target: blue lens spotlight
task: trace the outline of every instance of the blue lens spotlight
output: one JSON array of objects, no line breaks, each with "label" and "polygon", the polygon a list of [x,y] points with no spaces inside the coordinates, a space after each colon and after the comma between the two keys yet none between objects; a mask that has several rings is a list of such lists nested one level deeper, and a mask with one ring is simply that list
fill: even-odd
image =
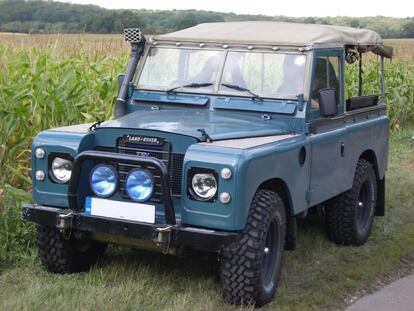
[{"label": "blue lens spotlight", "polygon": [[100,164],[100,165],[95,166],[91,173],[90,180],[90,185],[92,190],[97,196],[102,197],[108,197],[114,194],[117,187],[117,174],[113,167],[105,165]]},{"label": "blue lens spotlight", "polygon": [[138,202],[142,202],[148,200],[151,196],[153,192],[154,187],[152,175],[149,171],[140,169],[135,169],[130,171],[127,177],[126,182],[126,191],[131,199]]}]

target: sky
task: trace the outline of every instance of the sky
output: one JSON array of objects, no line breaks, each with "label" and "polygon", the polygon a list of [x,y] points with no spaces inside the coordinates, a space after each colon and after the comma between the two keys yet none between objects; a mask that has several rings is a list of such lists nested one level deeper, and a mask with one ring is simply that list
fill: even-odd
[{"label": "sky", "polygon": [[312,16],[354,16],[358,17],[365,16],[376,16],[380,15],[384,16],[401,17],[414,16],[414,0],[394,0],[390,2],[383,1],[361,0],[347,0],[343,1],[333,0],[304,0],[300,1],[288,0],[256,0],[252,1],[240,0],[147,0],[57,0],[59,1],[83,4],[93,4],[112,9],[158,9],[162,10],[179,9],[190,9],[205,10],[223,12],[233,12],[239,14],[261,14],[273,16],[276,15],[284,15],[293,17]]}]

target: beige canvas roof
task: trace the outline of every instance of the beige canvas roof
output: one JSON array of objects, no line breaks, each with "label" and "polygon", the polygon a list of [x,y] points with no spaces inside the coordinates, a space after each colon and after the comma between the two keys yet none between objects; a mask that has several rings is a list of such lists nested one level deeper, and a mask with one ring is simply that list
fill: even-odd
[{"label": "beige canvas roof", "polygon": [[235,44],[278,46],[284,46],[303,47],[321,45],[354,46],[358,47],[361,52],[370,50],[377,54],[387,57],[392,57],[392,48],[383,45],[382,39],[378,33],[370,30],[339,26],[312,24],[288,23],[283,22],[261,21],[250,21],[244,22],[204,23],[193,27],[170,33],[153,37],[157,41],[193,42],[202,43]]}]

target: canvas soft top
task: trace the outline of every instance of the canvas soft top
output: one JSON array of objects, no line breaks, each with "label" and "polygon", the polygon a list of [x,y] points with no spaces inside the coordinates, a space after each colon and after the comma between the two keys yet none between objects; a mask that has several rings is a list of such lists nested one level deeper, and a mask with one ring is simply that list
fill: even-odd
[{"label": "canvas soft top", "polygon": [[300,47],[321,46],[348,46],[355,47],[360,52],[364,52],[371,51],[379,55],[390,58],[392,57],[392,48],[384,45],[381,36],[377,33],[371,30],[340,26],[278,22],[266,21],[249,21],[245,22],[233,22],[205,23],[185,29],[167,34],[154,36],[152,40],[161,41],[184,42],[189,42],[213,44],[255,45],[279,47],[280,46]]}]

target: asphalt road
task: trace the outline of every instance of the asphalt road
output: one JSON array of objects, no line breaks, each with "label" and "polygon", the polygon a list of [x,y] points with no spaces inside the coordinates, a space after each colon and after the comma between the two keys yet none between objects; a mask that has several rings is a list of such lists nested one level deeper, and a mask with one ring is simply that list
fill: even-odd
[{"label": "asphalt road", "polygon": [[414,274],[410,275],[405,277],[386,286],[379,291],[373,294],[365,296],[359,299],[345,311],[414,311]]}]

